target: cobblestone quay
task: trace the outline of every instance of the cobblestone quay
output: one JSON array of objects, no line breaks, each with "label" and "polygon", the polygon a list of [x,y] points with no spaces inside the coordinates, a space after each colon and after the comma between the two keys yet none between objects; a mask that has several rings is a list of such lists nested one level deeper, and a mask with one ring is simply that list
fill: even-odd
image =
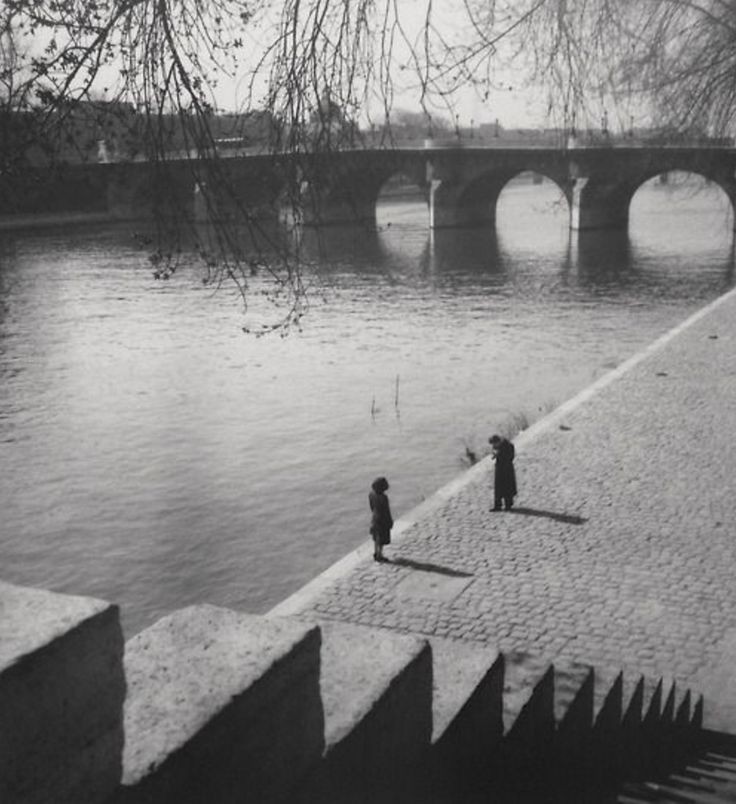
[{"label": "cobblestone quay", "polygon": [[515,438],[520,495],[514,512],[491,512],[493,465],[486,459],[397,522],[386,565],[371,561],[372,544],[366,543],[274,609],[273,614],[297,613],[437,637],[492,644],[504,651],[522,649],[548,658],[576,659],[601,667],[670,677],[705,694],[705,726],[736,732],[736,447],[736,291],[732,290]]}]

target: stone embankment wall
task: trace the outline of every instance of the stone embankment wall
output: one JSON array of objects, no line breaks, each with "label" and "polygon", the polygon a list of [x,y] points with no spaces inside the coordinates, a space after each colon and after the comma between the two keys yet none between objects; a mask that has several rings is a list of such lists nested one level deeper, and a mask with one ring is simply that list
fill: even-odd
[{"label": "stone embankment wall", "polygon": [[689,750],[701,732],[703,702],[663,679],[627,678],[618,672],[571,663],[551,665],[524,654],[501,654],[491,647],[438,639],[428,640],[380,629],[287,617],[253,616],[207,605],[191,607],[169,615],[124,644],[116,606],[101,601],[0,584],[0,800],[5,804],[114,804],[214,802],[451,802],[467,794],[574,787],[578,791],[644,771]]}]

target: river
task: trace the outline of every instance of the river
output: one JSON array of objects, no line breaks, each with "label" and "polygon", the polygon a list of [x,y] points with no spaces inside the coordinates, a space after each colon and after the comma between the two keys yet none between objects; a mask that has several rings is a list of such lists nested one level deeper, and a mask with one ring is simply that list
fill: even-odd
[{"label": "river", "polygon": [[[535,420],[733,285],[732,214],[724,194],[714,189],[650,182],[634,196],[629,233],[591,233],[570,239],[566,212],[551,184],[518,181],[501,195],[496,231],[439,231],[430,236],[423,206],[394,199],[380,205],[377,231],[332,228],[319,239],[306,231],[303,245],[318,265],[308,279],[315,289],[302,332],[258,338],[242,334],[242,311],[234,292],[203,287],[198,269],[185,267],[168,282],[156,281],[127,224],[83,225],[0,233],[0,578],[10,582],[105,598],[120,604],[128,636],[175,608],[202,602],[262,613],[368,537],[367,491],[375,475],[387,475],[395,517],[409,510],[463,470],[466,449],[483,455],[490,433]],[[526,503],[521,460],[519,501]]]}]

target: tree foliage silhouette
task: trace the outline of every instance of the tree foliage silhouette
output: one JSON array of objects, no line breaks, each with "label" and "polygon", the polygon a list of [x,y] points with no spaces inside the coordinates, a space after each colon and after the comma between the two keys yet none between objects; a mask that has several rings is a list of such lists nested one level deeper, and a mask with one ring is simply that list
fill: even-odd
[{"label": "tree foliage silhouette", "polygon": [[[390,131],[391,115],[409,99],[426,120],[429,133],[439,118],[454,120],[457,94],[473,88],[481,102],[492,104],[511,74],[519,88],[526,82],[547,90],[549,118],[568,128],[596,119],[610,104],[623,127],[636,115],[676,129],[712,134],[732,133],[736,111],[736,17],[728,0],[652,0],[642,3],[615,0],[429,0],[400,4],[394,0],[251,0],[6,0],[0,11],[0,171],[6,191],[28,179],[30,162],[51,168],[76,158],[100,158],[99,149],[79,136],[80,125],[88,138],[105,140],[104,158],[147,160],[162,187],[170,180],[168,166],[172,152],[212,164],[213,182],[200,188],[207,208],[215,205],[214,187],[239,207],[217,140],[223,106],[228,106],[233,137],[259,122],[262,145],[274,153],[289,154],[293,165],[315,151],[361,146],[365,130]],[[271,328],[282,329],[300,321],[309,300],[298,239],[276,241],[247,208],[239,208],[236,222],[215,221],[207,244],[196,246],[208,283],[234,282],[247,304],[254,271],[267,275],[278,314]],[[182,236],[190,231],[184,210],[172,205],[155,211],[151,258],[157,275],[168,278],[191,247]],[[298,205],[300,171],[289,172],[288,196]],[[256,251],[244,251],[242,229]]]}]

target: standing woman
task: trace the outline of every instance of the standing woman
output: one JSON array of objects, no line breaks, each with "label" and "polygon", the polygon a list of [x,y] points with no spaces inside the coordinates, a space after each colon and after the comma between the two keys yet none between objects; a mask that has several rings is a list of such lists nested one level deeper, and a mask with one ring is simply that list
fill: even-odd
[{"label": "standing woman", "polygon": [[497,511],[502,510],[502,502],[507,510],[511,510],[517,491],[516,478],[514,464],[515,448],[512,442],[498,435],[493,435],[489,440],[492,447],[495,464],[494,481],[494,507],[490,510]]},{"label": "standing woman", "polygon": [[389,489],[389,484],[385,477],[379,477],[373,482],[369,496],[369,504],[372,515],[370,530],[374,543],[374,560],[379,562],[388,561],[383,555],[383,546],[390,544],[390,532],[393,525],[393,520],[391,514],[389,500],[385,492]]}]

